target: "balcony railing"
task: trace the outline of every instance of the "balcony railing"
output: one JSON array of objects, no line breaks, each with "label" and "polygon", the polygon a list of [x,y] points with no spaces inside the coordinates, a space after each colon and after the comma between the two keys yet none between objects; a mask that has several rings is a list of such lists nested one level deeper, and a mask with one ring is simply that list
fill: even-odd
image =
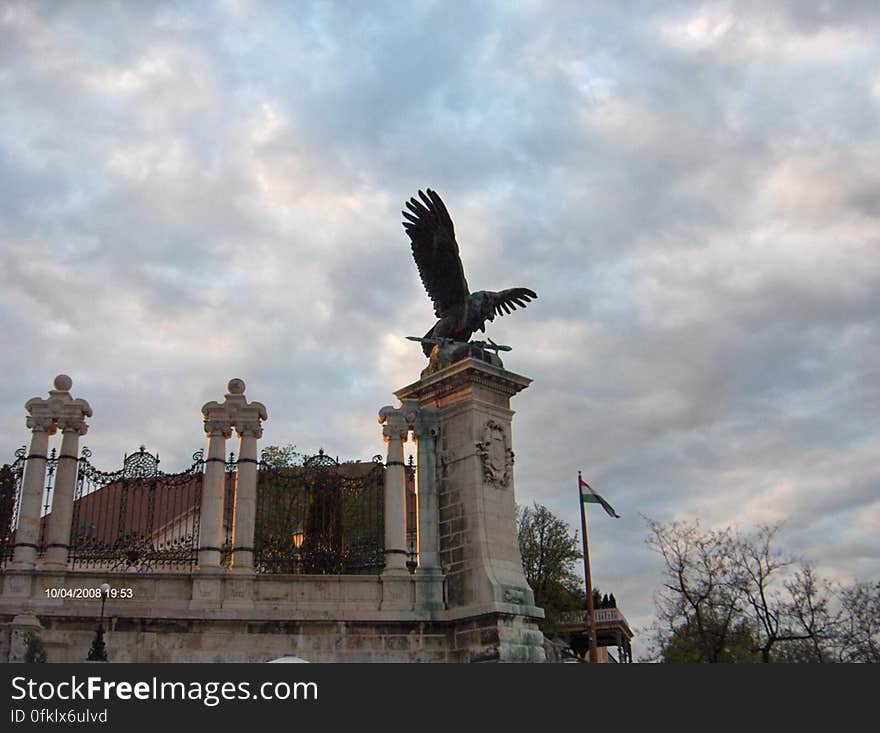
[{"label": "balcony railing", "polygon": [[[594,616],[597,629],[610,628],[619,629],[625,633],[628,638],[632,638],[632,633],[625,617],[618,608],[610,608],[606,609],[594,609]],[[573,611],[555,615],[549,620],[562,627],[585,627],[585,619],[586,611]]]},{"label": "balcony railing", "polygon": [[621,622],[626,623],[626,620],[622,613],[616,608],[612,608],[608,609],[595,609],[594,614],[595,620],[597,624],[604,623],[612,623]]}]

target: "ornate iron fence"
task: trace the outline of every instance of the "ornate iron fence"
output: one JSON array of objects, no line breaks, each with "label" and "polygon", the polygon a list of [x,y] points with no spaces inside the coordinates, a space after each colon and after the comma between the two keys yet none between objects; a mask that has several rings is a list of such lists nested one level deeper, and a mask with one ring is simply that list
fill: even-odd
[{"label": "ornate iron fence", "polygon": [[53,446],[50,452],[46,464],[46,471],[42,498],[41,511],[40,533],[38,555],[44,555],[47,543],[47,533],[49,516],[52,506],[55,478],[58,465],[58,460],[56,450]]},{"label": "ornate iron fence", "polygon": [[[276,466],[263,461],[259,464],[254,541],[254,562],[257,573],[359,574],[380,573],[384,565],[384,466],[379,455],[371,461],[341,463],[321,451],[312,457],[295,455],[290,465]],[[190,469],[171,475],[159,470],[159,457],[141,449],[125,457],[120,470],[103,472],[90,463],[91,451],[84,447],[78,462],[71,527],[69,561],[71,569],[97,568],[114,571],[190,570],[196,565],[204,467],[204,451],[195,452]],[[27,449],[20,448],[13,463],[0,468],[0,570],[12,556]],[[227,459],[223,523],[225,539],[220,559],[224,565],[230,562],[237,463],[233,452]],[[416,501],[414,491],[415,468],[411,459],[407,469],[407,542],[411,569],[416,566]],[[52,494],[57,462],[53,454],[48,460],[42,503],[41,548],[51,512]]]},{"label": "ornate iron fence", "polygon": [[4,568],[7,562],[12,558],[14,547],[14,534],[17,526],[20,504],[21,488],[27,449],[23,446],[15,452],[15,459],[12,464],[6,464],[0,467],[0,568]]},{"label": "ornate iron fence", "polygon": [[142,445],[139,451],[125,457],[122,468],[114,472],[101,472],[90,463],[91,452],[83,447],[78,469],[71,532],[69,559],[72,567],[146,571],[157,570],[190,570],[197,560],[199,521],[203,481],[204,460],[202,450],[194,453],[192,466],[179,474],[167,474],[158,469],[159,456],[148,453]]},{"label": "ornate iron fence", "polygon": [[384,564],[384,468],[379,455],[370,462],[340,463],[320,450],[317,455],[309,457],[296,456],[295,465],[273,466],[268,464],[264,455],[258,473],[254,555],[255,570],[262,573],[361,574],[381,572]]}]

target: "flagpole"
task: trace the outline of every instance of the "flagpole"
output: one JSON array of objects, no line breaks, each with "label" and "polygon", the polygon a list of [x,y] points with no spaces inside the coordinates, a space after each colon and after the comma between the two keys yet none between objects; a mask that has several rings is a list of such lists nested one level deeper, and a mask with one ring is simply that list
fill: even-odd
[{"label": "flagpole", "polygon": [[578,470],[578,489],[579,505],[582,528],[583,557],[586,597],[586,609],[589,622],[589,661],[596,664],[598,660],[594,608],[588,545],[586,511],[582,497],[581,478],[581,471]]}]

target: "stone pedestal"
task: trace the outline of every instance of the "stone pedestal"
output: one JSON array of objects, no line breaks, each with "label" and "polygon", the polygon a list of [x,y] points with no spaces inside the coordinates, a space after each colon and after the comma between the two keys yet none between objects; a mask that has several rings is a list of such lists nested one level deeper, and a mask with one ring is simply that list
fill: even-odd
[{"label": "stone pedestal", "polygon": [[[461,619],[479,617],[481,629],[493,624],[505,632],[498,635],[502,647],[495,657],[504,660],[506,646],[541,646],[533,621],[543,618],[543,611],[534,605],[534,596],[525,579],[517,541],[512,442],[510,398],[530,384],[531,380],[480,360],[469,358],[442,369],[394,393],[401,400],[418,399],[420,409],[437,409],[439,429],[436,482],[439,510],[440,563],[446,574],[446,593],[449,616]],[[512,628],[524,631],[524,637],[515,641]],[[536,650],[532,662],[544,654]],[[520,658],[531,656],[521,650]]]}]

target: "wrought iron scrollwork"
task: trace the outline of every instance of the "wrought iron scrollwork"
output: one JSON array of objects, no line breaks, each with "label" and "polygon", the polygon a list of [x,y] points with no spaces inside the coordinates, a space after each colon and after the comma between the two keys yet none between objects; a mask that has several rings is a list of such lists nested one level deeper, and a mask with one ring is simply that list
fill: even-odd
[{"label": "wrought iron scrollwork", "polygon": [[22,445],[14,454],[15,458],[13,462],[0,467],[0,568],[5,567],[6,562],[12,558],[14,547],[14,533],[17,526],[20,507],[21,488],[27,451],[26,447]]},{"label": "wrought iron scrollwork", "polygon": [[158,454],[153,455],[146,451],[144,445],[141,445],[138,451],[124,457],[123,466],[123,475],[127,478],[140,478],[156,476],[159,472],[158,465],[160,462]]},{"label": "wrought iron scrollwork", "polygon": [[46,462],[46,469],[42,499],[39,547],[39,553],[42,554],[46,546],[47,540],[46,534],[48,529],[47,517],[52,507],[55,478],[58,465],[58,456],[55,448],[52,449]]},{"label": "wrought iron scrollwork", "polygon": [[325,453],[323,448],[319,448],[318,454],[308,457],[303,457],[303,466],[315,468],[318,467],[336,467],[340,465],[338,459],[334,459]]},{"label": "wrought iron scrollwork", "polygon": [[344,574],[381,572],[384,561],[384,467],[380,461],[341,463],[321,450],[314,456],[295,455],[291,465],[275,466],[262,462],[259,467],[254,552],[255,570],[264,573]]},{"label": "wrought iron scrollwork", "polygon": [[71,566],[144,572],[152,570],[190,570],[196,561],[204,463],[201,451],[194,454],[192,467],[180,473],[168,474],[158,470],[159,458],[141,446],[139,450],[125,457],[121,469],[111,472],[100,471],[90,462],[91,452],[83,447],[78,465],[69,555]]},{"label": "wrought iron scrollwork", "polygon": [[410,454],[405,468],[406,486],[405,497],[406,519],[406,549],[407,555],[406,566],[412,574],[418,566],[418,534],[417,530],[418,522],[417,517],[418,513],[417,496],[415,489],[416,473],[416,466],[414,460],[414,456]]}]

